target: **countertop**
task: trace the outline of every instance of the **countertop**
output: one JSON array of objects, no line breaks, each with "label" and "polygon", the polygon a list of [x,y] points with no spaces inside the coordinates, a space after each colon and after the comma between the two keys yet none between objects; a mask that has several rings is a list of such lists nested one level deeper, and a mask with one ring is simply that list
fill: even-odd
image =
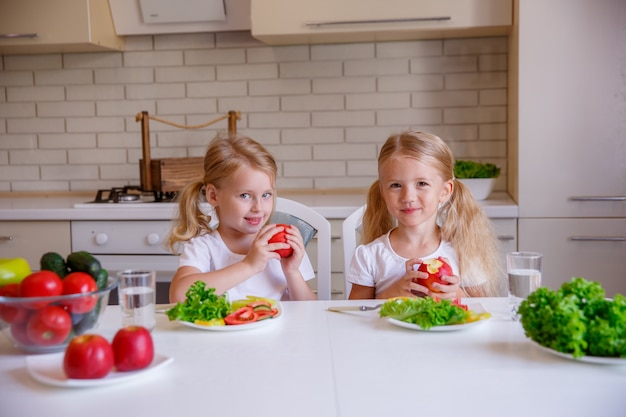
[{"label": "countertop", "polygon": [[[168,220],[176,217],[177,203],[162,202],[158,203],[94,204],[86,204],[93,200],[93,196],[83,195],[9,196],[5,195],[0,198],[0,221],[6,220],[25,221],[50,220]],[[296,193],[282,192],[279,197],[292,199],[311,207],[328,219],[343,219],[365,203],[365,193]],[[505,193],[493,193],[489,199],[480,202],[490,218],[518,218],[518,205]]]},{"label": "countertop", "polygon": [[[157,325],[152,334],[157,354],[174,359],[169,365],[129,380],[91,388],[70,388],[45,385],[32,378],[26,366],[26,356],[12,347],[4,336],[0,340],[0,400],[2,415],[14,417],[108,417],[112,415],[163,417],[204,415],[299,417],[460,416],[500,417],[623,416],[626,405],[626,366],[592,364],[559,357],[536,346],[525,336],[521,323],[509,320],[507,298],[464,299],[474,310],[476,304],[493,314],[491,319],[451,331],[420,331],[399,327],[379,318],[378,311],[341,313],[327,312],[329,306],[375,304],[378,300],[284,302],[282,317],[268,321],[266,326],[250,330],[230,331],[205,331],[168,321],[164,314],[157,314]],[[120,307],[109,305],[95,331],[111,340],[121,323]],[[62,354],[51,354],[44,367],[31,365],[31,369],[63,384]]]}]

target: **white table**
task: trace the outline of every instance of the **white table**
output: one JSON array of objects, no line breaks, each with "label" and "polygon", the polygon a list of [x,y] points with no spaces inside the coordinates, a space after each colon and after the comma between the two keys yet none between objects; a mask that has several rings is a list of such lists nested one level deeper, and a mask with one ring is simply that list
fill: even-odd
[{"label": "white table", "polygon": [[[33,380],[25,369],[25,355],[16,350],[4,339],[0,342],[0,416],[5,417],[75,417],[123,416],[153,417],[222,416],[357,417],[380,416],[596,416],[609,417],[626,415],[626,366],[604,366],[576,362],[551,355],[534,346],[524,335],[520,324],[506,319],[506,299],[487,298],[471,300],[480,303],[495,316],[481,325],[454,332],[422,332],[400,328],[378,318],[378,312],[333,313],[326,310],[327,306],[360,304],[352,301],[283,302],[284,316],[270,326],[249,331],[219,332],[196,330],[168,320],[161,313],[153,335],[157,352],[175,358],[173,363],[144,377],[116,385],[78,389],[50,387]],[[97,332],[111,338],[121,322],[119,309],[110,305]]]}]

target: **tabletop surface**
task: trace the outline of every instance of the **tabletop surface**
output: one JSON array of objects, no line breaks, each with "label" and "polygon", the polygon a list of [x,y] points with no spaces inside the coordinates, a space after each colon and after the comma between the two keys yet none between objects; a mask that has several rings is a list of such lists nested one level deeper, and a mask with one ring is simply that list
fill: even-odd
[{"label": "tabletop surface", "polygon": [[[511,321],[506,313],[508,306],[506,298],[465,299],[471,307],[478,303],[494,316],[481,324],[447,332],[426,332],[399,327],[379,318],[377,311],[340,313],[327,311],[328,306],[374,304],[377,300],[282,302],[283,316],[262,328],[225,332],[199,330],[169,321],[164,314],[158,314],[157,327],[153,333],[156,353],[173,358],[173,363],[134,379],[105,386],[82,388],[55,387],[37,382],[26,369],[26,355],[17,350],[4,338],[0,340],[0,415],[9,417],[34,416],[50,417],[148,416],[318,416],[322,417],[405,416],[626,416],[626,366],[590,364],[559,357],[543,351],[526,338],[520,323]],[[97,332],[111,339],[122,323],[118,306],[108,306]]]}]

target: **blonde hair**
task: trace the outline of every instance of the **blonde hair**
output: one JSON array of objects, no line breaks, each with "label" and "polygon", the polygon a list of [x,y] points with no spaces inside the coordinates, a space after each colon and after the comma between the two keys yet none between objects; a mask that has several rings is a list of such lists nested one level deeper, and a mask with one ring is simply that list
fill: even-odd
[{"label": "blonde hair", "polygon": [[[389,136],[381,149],[378,160],[379,173],[382,166],[393,157],[402,156],[413,158],[436,169],[444,181],[453,180],[453,192],[448,201],[439,209],[438,220],[442,240],[449,242],[456,251],[462,280],[465,273],[486,275],[487,283],[480,287],[466,287],[466,292],[472,296],[495,296],[504,295],[505,289],[504,275],[500,255],[499,243],[491,222],[480,205],[473,197],[469,189],[459,181],[454,179],[454,158],[452,152],[445,142],[435,135],[416,131],[407,131]],[[363,243],[369,243],[395,227],[395,220],[390,214],[382,197],[379,179],[370,186],[367,198],[367,205],[363,220]]]},{"label": "blonde hair", "polygon": [[211,184],[219,189],[223,186],[224,181],[234,175],[240,167],[247,166],[265,172],[270,178],[271,183],[274,184],[277,176],[277,165],[273,157],[261,144],[246,136],[240,135],[227,135],[223,133],[218,133],[208,146],[204,159],[204,175],[202,181],[197,181],[186,185],[177,196],[177,200],[179,207],[179,214],[171,230],[166,242],[167,247],[174,253],[178,253],[178,245],[200,235],[212,232],[211,224],[212,218],[210,214],[203,213],[199,204],[204,201],[204,191],[206,185]]}]

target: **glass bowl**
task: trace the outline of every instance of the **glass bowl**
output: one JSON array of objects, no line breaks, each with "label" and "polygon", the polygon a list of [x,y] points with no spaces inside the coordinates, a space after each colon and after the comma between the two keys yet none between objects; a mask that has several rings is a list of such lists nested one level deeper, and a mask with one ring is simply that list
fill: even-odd
[{"label": "glass bowl", "polygon": [[63,351],[73,337],[83,334],[95,328],[98,324],[102,314],[106,308],[111,290],[118,285],[118,279],[114,277],[108,277],[106,288],[86,293],[44,297],[6,297],[0,296],[0,330],[16,347],[27,353],[49,353]]}]

